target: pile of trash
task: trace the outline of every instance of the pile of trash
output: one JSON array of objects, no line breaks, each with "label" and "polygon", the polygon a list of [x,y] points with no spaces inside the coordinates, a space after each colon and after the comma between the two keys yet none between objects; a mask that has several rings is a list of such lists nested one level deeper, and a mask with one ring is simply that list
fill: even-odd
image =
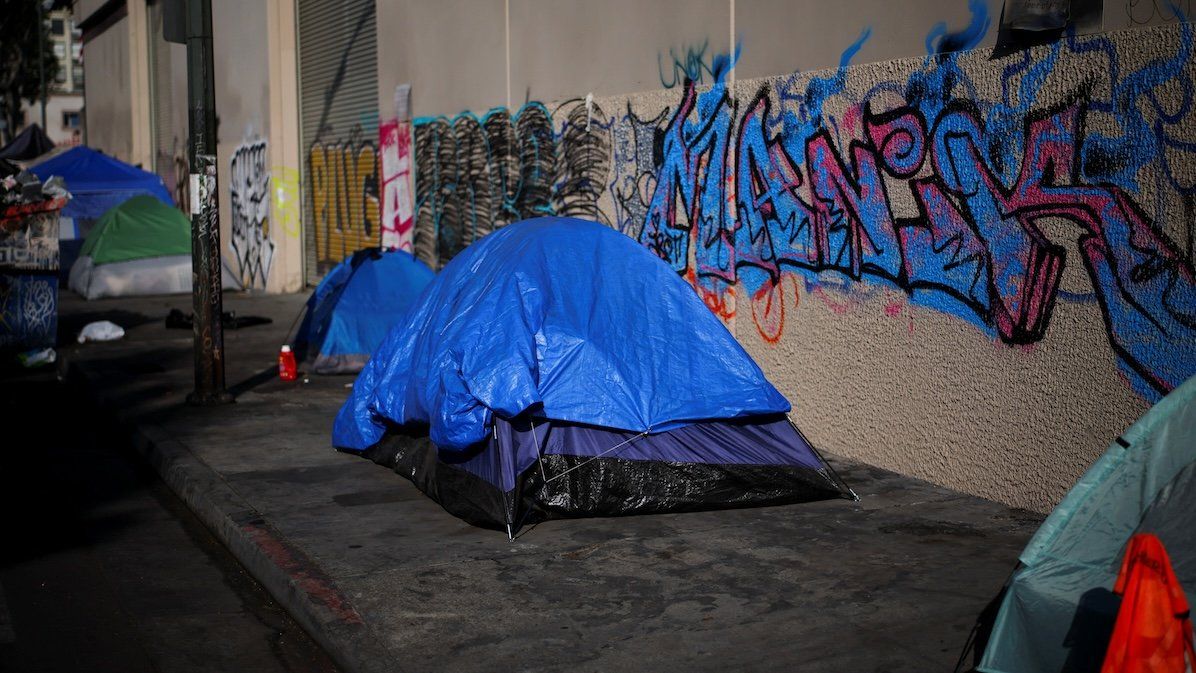
[{"label": "pile of trash", "polygon": [[44,182],[36,174],[0,157],[0,316],[6,316],[0,323],[0,353],[6,354],[1,360],[7,362],[9,354],[16,354],[17,361],[27,368],[53,363],[56,358],[53,348],[56,336],[58,271],[60,262],[59,245],[59,212],[72,198],[61,176],[49,176]]},{"label": "pile of trash", "polygon": [[0,206],[31,205],[54,199],[70,199],[71,197],[62,178],[58,176],[52,176],[43,182],[37,175],[6,160],[0,158]]}]

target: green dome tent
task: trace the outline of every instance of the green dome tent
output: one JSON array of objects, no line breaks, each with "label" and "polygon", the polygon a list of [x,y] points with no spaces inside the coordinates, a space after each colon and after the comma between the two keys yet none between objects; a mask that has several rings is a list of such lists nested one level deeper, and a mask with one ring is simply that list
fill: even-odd
[{"label": "green dome tent", "polygon": [[984,673],[1071,672],[1100,670],[1121,599],[1112,593],[1125,547],[1133,534],[1154,533],[1165,545],[1179,583],[1189,597],[1196,597],[1196,376],[1163,398],[1111,445],[1074,486],[1038,530],[1019,557],[1019,564],[999,596],[980,618],[976,638],[976,670]]},{"label": "green dome tent", "polygon": [[[183,213],[152,196],[141,195],[132,198],[109,210],[100,218],[85,240],[78,259],[72,267],[68,284],[71,289],[88,299],[103,297],[181,293],[191,292],[191,223]],[[226,271],[222,282],[225,289],[240,289]]]}]

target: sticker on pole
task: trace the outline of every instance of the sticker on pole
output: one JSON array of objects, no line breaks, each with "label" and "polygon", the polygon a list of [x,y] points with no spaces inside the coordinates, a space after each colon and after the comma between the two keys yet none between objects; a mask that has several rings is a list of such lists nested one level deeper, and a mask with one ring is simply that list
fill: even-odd
[{"label": "sticker on pole", "polygon": [[191,173],[189,176],[189,193],[190,215],[201,215],[203,206],[200,196],[202,176],[199,174]]}]

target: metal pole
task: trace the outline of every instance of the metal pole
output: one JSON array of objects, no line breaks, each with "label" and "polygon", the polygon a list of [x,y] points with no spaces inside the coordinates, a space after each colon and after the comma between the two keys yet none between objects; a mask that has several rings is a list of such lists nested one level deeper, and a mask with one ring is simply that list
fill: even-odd
[{"label": "metal pole", "polygon": [[38,58],[40,86],[39,90],[41,103],[41,125],[43,132],[46,131],[47,126],[46,115],[47,100],[45,68],[45,54],[44,50],[45,42],[45,27],[44,8],[42,0],[38,0],[37,6],[38,16]]},{"label": "metal pole", "polygon": [[189,404],[210,405],[232,402],[232,396],[225,390],[225,371],[222,322],[221,267],[221,252],[217,194],[216,129],[212,43],[211,0],[186,0],[186,37],[190,131],[189,144],[190,173],[189,177],[192,245],[195,378],[195,390],[187,397]]}]

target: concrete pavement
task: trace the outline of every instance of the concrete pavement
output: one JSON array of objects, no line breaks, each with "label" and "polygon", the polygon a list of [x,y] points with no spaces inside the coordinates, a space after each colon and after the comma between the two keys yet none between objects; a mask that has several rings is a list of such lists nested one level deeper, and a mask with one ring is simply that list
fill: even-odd
[{"label": "concrete pavement", "polygon": [[129,332],[120,342],[65,346],[60,352],[66,371],[92,393],[102,408],[135,431],[137,448],[240,561],[347,671],[950,671],[977,614],[999,588],[1041,517],[870,467],[829,458],[862,499],[857,503],[842,501],[720,512],[547,522],[509,543],[503,534],[470,526],[445,513],[400,476],[362,459],[332,451],[329,441],[333,416],[347,395],[351,377],[314,377],[286,384],[275,377],[277,351],[305,296],[226,296],[225,310],[274,318],[274,324],[226,332],[228,379],[238,403],[222,408],[189,408],[182,403],[192,384],[191,332],[165,329],[163,319],[172,306],[189,312],[189,296],[83,302],[65,292],[60,302],[61,330],[69,336],[90,319],[111,319]]}]

